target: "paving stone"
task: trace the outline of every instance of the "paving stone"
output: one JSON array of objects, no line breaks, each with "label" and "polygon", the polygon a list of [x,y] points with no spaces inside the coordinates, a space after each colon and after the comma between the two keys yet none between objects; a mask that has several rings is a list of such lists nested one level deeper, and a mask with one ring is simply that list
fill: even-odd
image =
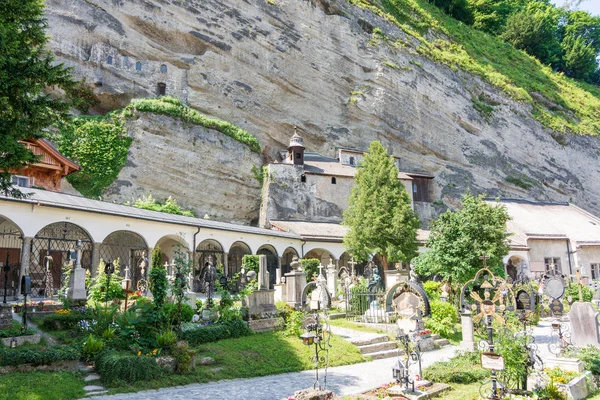
[{"label": "paving stone", "polygon": [[84,390],[87,392],[97,391],[104,390],[104,388],[103,386],[93,385],[87,385],[89,386],[84,386]]},{"label": "paving stone", "polygon": [[84,379],[85,382],[93,381],[101,379],[100,378],[100,376],[96,374],[91,374],[87,376]]}]

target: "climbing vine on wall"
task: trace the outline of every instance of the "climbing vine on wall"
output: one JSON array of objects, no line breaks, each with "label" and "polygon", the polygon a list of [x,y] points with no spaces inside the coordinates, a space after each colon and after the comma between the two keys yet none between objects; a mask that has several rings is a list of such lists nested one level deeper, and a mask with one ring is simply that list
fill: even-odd
[{"label": "climbing vine on wall", "polygon": [[74,119],[69,123],[62,126],[60,134],[56,137],[59,149],[66,156],[74,160],[81,166],[81,170],[67,177],[68,182],[86,197],[97,198],[101,196],[106,188],[114,182],[127,159],[127,155],[132,139],[125,135],[121,115],[113,114],[106,117],[79,117]]}]

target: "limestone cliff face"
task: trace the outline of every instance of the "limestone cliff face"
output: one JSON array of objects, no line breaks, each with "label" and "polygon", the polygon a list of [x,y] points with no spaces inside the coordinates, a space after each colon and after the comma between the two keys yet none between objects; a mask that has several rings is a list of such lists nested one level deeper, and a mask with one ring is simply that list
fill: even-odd
[{"label": "limestone cliff face", "polygon": [[[452,204],[465,189],[497,195],[573,202],[599,215],[600,211],[600,164],[598,160],[600,141],[587,137],[567,137],[567,145],[559,144],[530,114],[530,107],[513,101],[476,77],[442,66],[406,50],[384,45],[370,45],[365,26],[378,26],[389,37],[404,37],[398,28],[341,0],[277,0],[274,6],[263,0],[48,0],[48,15],[52,48],[60,60],[73,67],[76,74],[92,83],[101,102],[98,112],[124,106],[130,98],[157,95],[159,82],[166,85],[166,93],[180,98],[201,112],[236,124],[259,137],[265,158],[274,158],[277,150],[285,148],[294,124],[298,125],[308,150],[333,156],[336,146],[364,149],[376,138],[400,157],[403,170],[423,170],[436,176],[433,196]],[[170,161],[178,158],[182,141],[170,143],[164,139],[161,156],[131,159],[141,172],[153,162],[175,171]],[[187,181],[203,181],[230,186],[226,172],[218,168],[201,171],[196,167],[178,171],[191,174]],[[128,181],[149,192],[166,186],[161,174],[130,173]],[[472,97],[482,95],[498,104],[489,123],[473,108]],[[182,129],[165,122],[161,130]],[[182,196],[199,196],[198,192],[181,191]],[[117,182],[114,188],[122,193],[127,189]],[[518,186],[505,179],[529,183]],[[218,201],[214,202],[215,211],[223,209]],[[390,62],[401,68],[388,68]]]},{"label": "limestone cliff face", "polygon": [[252,173],[253,167],[260,167],[262,161],[260,155],[251,151],[248,147],[217,131],[186,123],[174,118],[146,113],[136,113],[134,117],[127,120],[126,127],[127,134],[133,139],[128,155],[127,163],[120,173],[116,181],[106,190],[104,198],[121,203],[132,201],[150,193],[157,199],[163,201],[170,196],[177,200],[184,208],[193,210],[199,218],[209,213],[210,218],[223,221],[243,223],[257,222],[258,209],[260,205],[260,185]]}]

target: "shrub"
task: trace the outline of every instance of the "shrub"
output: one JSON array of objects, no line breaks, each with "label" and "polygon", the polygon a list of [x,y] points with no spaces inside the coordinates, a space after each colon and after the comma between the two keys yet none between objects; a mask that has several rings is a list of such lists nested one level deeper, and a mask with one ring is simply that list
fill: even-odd
[{"label": "shrub", "polygon": [[242,266],[246,271],[246,273],[253,271],[257,273],[259,272],[259,257],[260,256],[247,254],[242,257]]},{"label": "shrub", "polygon": [[48,315],[43,317],[40,323],[41,327],[45,330],[51,331],[60,330],[71,330],[77,328],[80,321],[84,320],[85,321],[92,319],[91,314],[87,313],[73,312],[73,311],[67,314],[56,313]]},{"label": "shrub", "polygon": [[579,359],[583,362],[585,370],[591,371],[593,375],[600,376],[600,353],[596,347],[589,345],[590,346],[580,349],[574,356]]},{"label": "shrub", "polygon": [[239,320],[228,323],[202,326],[202,325],[188,323],[182,325],[182,338],[187,341],[193,346],[205,343],[213,342],[224,339],[241,337],[251,335],[252,331],[248,327],[245,322]]},{"label": "shrub", "polygon": [[500,378],[503,383],[509,387],[516,387],[527,376],[526,366],[529,358],[528,353],[525,347],[526,343],[526,338],[522,336],[515,337],[511,331],[501,331],[502,333],[497,337],[496,352],[503,356],[505,365],[505,369],[499,373]]},{"label": "shrub", "polygon": [[78,360],[81,356],[80,351],[72,347],[66,346],[54,346],[47,349],[15,348],[17,349],[0,348],[0,366],[16,366],[24,364],[31,364],[35,366],[42,365],[47,365],[57,361],[70,360]]},{"label": "shrub", "polygon": [[[566,289],[563,298],[566,299],[570,296],[572,297],[573,301],[579,301],[579,290],[577,284],[570,284]],[[582,284],[582,296],[584,302],[591,302],[593,297],[593,291],[588,287]]]},{"label": "shrub", "polygon": [[16,321],[12,321],[12,326],[4,330],[0,330],[0,338],[6,338],[19,336],[32,335],[36,333],[36,330],[29,328],[23,329],[23,326]]},{"label": "shrub", "polygon": [[[160,308],[164,305],[168,287],[167,270],[163,267],[159,265],[154,265],[149,273],[149,288],[154,298],[154,303],[156,308]],[[155,257],[159,259],[158,264],[160,264],[160,250],[157,252],[153,250],[153,264],[155,264],[154,261]]]},{"label": "shrub", "polygon": [[190,210],[186,210],[181,207],[177,201],[170,196],[166,199],[164,203],[161,203],[154,199],[150,193],[148,196],[142,196],[142,198],[137,200],[132,204],[126,203],[126,205],[130,205],[134,207],[149,210],[172,214],[178,215],[182,215],[186,216],[195,217],[194,212]]},{"label": "shrub", "polygon": [[96,357],[95,364],[95,369],[101,377],[103,382],[107,384],[113,384],[119,381],[130,383],[143,380],[149,380],[157,378],[167,372],[160,367],[152,357],[121,354],[110,351],[103,351]]},{"label": "shrub", "polygon": [[175,332],[168,330],[170,331],[159,332],[161,333],[157,334],[156,339],[158,346],[163,348],[166,347],[173,345],[177,340],[177,336]]},{"label": "shrub", "polygon": [[321,263],[319,259],[315,259],[314,258],[310,259],[303,259],[299,260],[301,261],[302,268],[305,272],[306,273],[307,281],[310,282],[314,276],[318,275],[319,271],[318,268]]},{"label": "shrub", "polygon": [[196,353],[194,350],[189,350],[189,344],[184,341],[179,341],[174,347],[171,352],[173,356],[177,362],[176,367],[176,371],[183,374],[188,373],[192,370],[192,360]]},{"label": "shrub", "polygon": [[460,354],[445,362],[438,362],[424,369],[423,373],[423,377],[428,380],[440,383],[457,383],[466,384],[481,381],[489,377],[489,372],[480,367],[479,352],[466,352]]},{"label": "shrub", "polygon": [[[178,321],[178,304],[168,303],[163,307],[169,321],[174,322]],[[187,322],[191,322],[194,314],[194,310],[190,305],[186,304],[181,304],[181,319],[183,323]]]},{"label": "shrub", "polygon": [[458,321],[457,313],[456,310],[452,304],[447,302],[443,302],[439,300],[435,300],[430,303],[431,314],[430,317],[425,320],[425,327],[447,338],[454,334],[454,326]]},{"label": "shrub", "polygon": [[125,295],[122,289],[121,280],[122,280],[119,276],[120,259],[118,258],[113,261],[114,272],[111,277],[109,286],[108,277],[104,272],[105,266],[105,262],[101,260],[98,267],[98,273],[97,277],[93,279],[92,283],[89,288],[89,293],[88,298],[97,302],[101,302],[110,301],[114,299],[124,299]]},{"label": "shrub", "polygon": [[296,310],[288,304],[284,303],[282,304],[278,304],[277,307],[279,312],[279,316],[283,318],[284,322],[284,334],[287,336],[300,336],[303,332],[302,328],[302,324],[304,319],[304,313]]},{"label": "shrub", "polygon": [[104,342],[100,339],[95,338],[91,333],[86,340],[83,345],[83,353],[84,357],[88,360],[92,359],[103,350],[104,346]]},{"label": "shrub", "polygon": [[423,287],[430,301],[433,301],[441,299],[440,298],[439,288],[440,288],[442,282],[430,281],[426,281],[423,285]]}]

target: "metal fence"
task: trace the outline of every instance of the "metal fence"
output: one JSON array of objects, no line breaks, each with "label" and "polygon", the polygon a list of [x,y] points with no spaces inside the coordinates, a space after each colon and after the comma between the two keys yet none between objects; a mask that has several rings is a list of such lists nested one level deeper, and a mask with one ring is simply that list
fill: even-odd
[{"label": "metal fence", "polygon": [[371,323],[390,323],[392,317],[386,311],[385,291],[382,290],[373,292],[350,290],[345,291],[346,317],[348,319],[356,322]]}]

